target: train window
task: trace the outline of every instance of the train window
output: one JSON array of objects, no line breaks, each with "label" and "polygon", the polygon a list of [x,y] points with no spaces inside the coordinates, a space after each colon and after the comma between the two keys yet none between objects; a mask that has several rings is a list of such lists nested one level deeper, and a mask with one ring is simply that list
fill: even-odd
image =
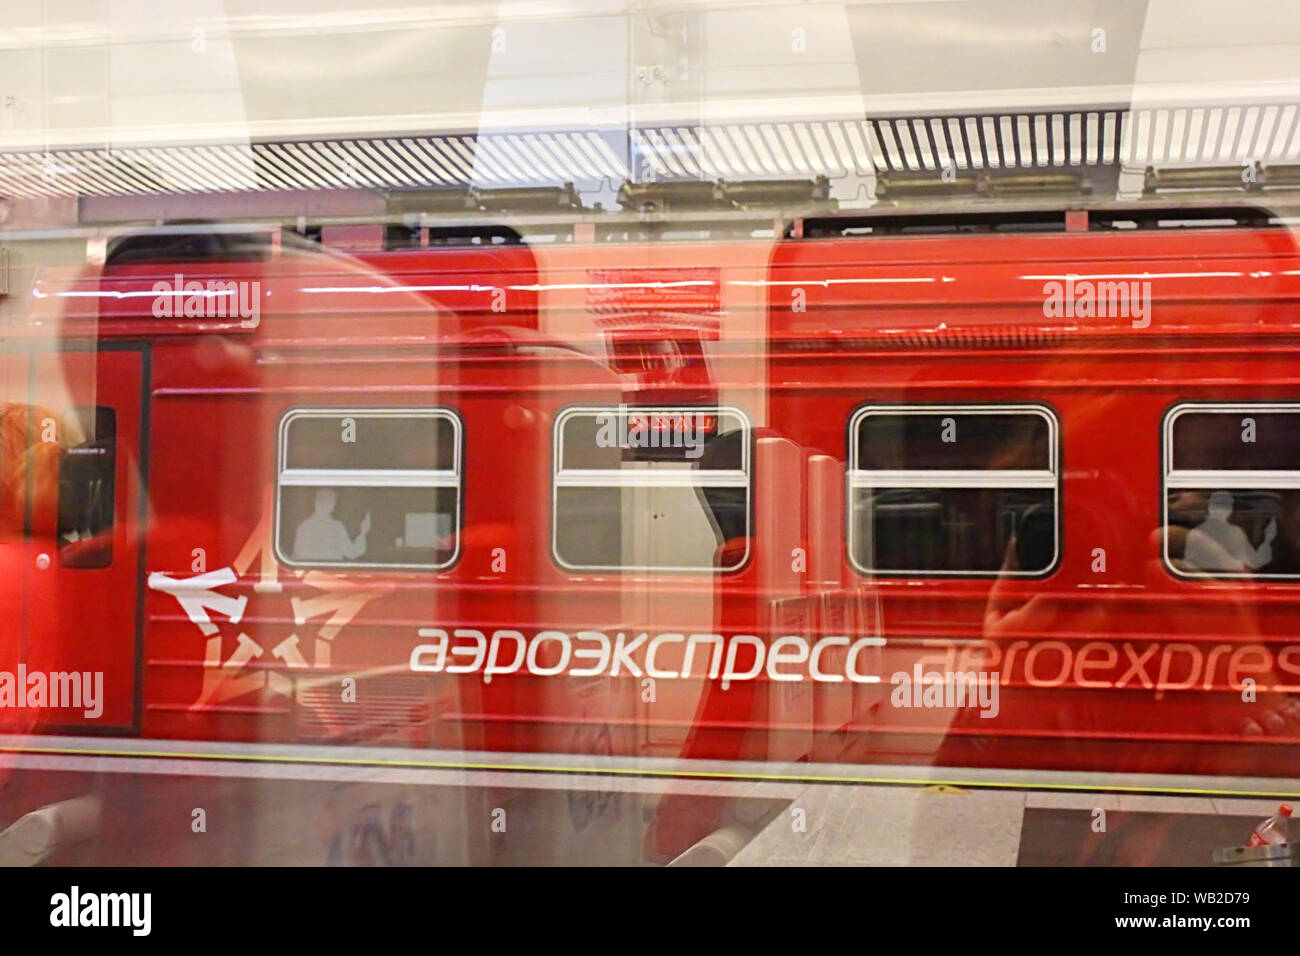
[{"label": "train window", "polygon": [[58,537],[60,566],[71,568],[90,569],[108,567],[112,561],[112,534],[114,523],[116,457],[115,453],[116,419],[114,409],[102,406],[74,408],[65,416],[60,433],[63,437],[58,479]]},{"label": "train window", "polygon": [[850,562],[859,573],[922,576],[1041,575],[1054,568],[1059,550],[1058,420],[1050,409],[1036,405],[981,406],[864,406],[853,415],[849,429],[849,496],[848,545]]},{"label": "train window", "polygon": [[461,421],[449,409],[396,409],[293,409],[280,420],[278,448],[277,512],[275,546],[278,558],[290,566],[439,570],[451,566],[458,557],[461,483]]},{"label": "train window", "polygon": [[1164,498],[1164,557],[1167,567],[1178,576],[1204,578],[1300,579],[1300,403],[1185,403],[1172,408],[1166,416],[1163,431]]},{"label": "train window", "polygon": [[724,572],[738,569],[747,561],[751,528],[751,430],[747,416],[737,408],[711,406],[598,406],[568,408],[558,417],[555,428],[553,523],[553,553],[558,564],[569,570],[599,571],[646,570]]}]

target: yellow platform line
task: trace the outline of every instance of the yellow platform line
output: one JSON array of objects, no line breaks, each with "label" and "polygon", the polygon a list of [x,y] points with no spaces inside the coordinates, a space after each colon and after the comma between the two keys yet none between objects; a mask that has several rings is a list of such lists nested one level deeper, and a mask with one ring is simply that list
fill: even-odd
[{"label": "yellow platform line", "polygon": [[945,786],[967,788],[1065,791],[1076,792],[1172,794],[1185,796],[1258,797],[1300,797],[1300,790],[1245,790],[1126,785],[1099,785],[1002,781],[980,781],[925,778],[731,772],[716,770],[665,770],[645,768],[602,768],[539,764],[510,764],[281,755],[194,753],[179,751],[127,751],[92,748],[44,747],[16,747],[0,745],[0,753],[163,759],[179,759],[292,764],[368,766],[414,769],[538,772],[607,776],[674,778],[695,778],[750,781],[892,785],[903,786]]}]

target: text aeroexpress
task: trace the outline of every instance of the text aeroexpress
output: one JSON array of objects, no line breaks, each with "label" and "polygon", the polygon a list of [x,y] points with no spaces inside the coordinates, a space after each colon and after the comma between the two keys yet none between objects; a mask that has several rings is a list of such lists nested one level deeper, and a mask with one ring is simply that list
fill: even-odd
[{"label": "text aeroexpress", "polygon": [[1258,692],[1300,693],[1300,645],[1275,649],[1264,643],[1204,645],[1181,641],[1026,638],[962,640],[944,638],[787,635],[765,639],[754,635],[705,633],[583,630],[572,633],[546,629],[527,636],[520,630],[428,627],[417,631],[424,641],[410,651],[409,670],[420,673],[479,674],[483,682],[520,671],[536,676],[617,676],[720,680],[722,689],[764,675],[773,681],[873,684],[901,684],[899,664],[911,671],[910,684],[899,699],[924,700],[925,685],[953,674],[976,674],[976,694],[982,672],[987,706],[994,706],[992,686],[1128,688],[1151,690],[1158,701],[1168,692],[1253,688]]}]

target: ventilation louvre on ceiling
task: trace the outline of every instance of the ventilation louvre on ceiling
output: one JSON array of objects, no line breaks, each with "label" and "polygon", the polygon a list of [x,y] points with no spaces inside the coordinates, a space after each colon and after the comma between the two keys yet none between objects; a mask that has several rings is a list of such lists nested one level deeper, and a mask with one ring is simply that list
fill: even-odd
[{"label": "ventilation louvre on ceiling", "polygon": [[1292,164],[1300,159],[1300,103],[1133,108],[776,121],[759,123],[669,124],[614,129],[379,137],[167,146],[103,147],[0,153],[0,193],[20,197],[344,189],[508,189],[573,182],[582,193],[617,191],[619,183],[812,179],[824,175],[834,182],[944,170],[988,172],[1061,169],[1180,168],[1232,163]]}]

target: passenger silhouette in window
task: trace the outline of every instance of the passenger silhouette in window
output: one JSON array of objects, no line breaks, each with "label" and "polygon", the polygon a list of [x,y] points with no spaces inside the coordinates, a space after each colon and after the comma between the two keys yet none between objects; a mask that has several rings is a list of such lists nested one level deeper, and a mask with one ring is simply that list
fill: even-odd
[{"label": "passenger silhouette in window", "polygon": [[1265,530],[1262,543],[1258,549],[1254,548],[1244,530],[1228,521],[1234,506],[1233,496],[1225,491],[1217,491],[1210,495],[1207,518],[1187,534],[1183,560],[1193,570],[1212,572],[1240,572],[1257,570],[1272,561],[1272,543],[1277,534],[1277,520],[1271,520]]},{"label": "passenger silhouette in window", "polygon": [[297,528],[294,539],[293,551],[295,559],[315,561],[334,561],[353,560],[364,555],[367,546],[366,539],[371,526],[371,520],[369,512],[362,519],[358,536],[353,540],[342,522],[332,516],[337,502],[337,494],[331,488],[322,488],[316,494],[313,514],[303,521]]}]

